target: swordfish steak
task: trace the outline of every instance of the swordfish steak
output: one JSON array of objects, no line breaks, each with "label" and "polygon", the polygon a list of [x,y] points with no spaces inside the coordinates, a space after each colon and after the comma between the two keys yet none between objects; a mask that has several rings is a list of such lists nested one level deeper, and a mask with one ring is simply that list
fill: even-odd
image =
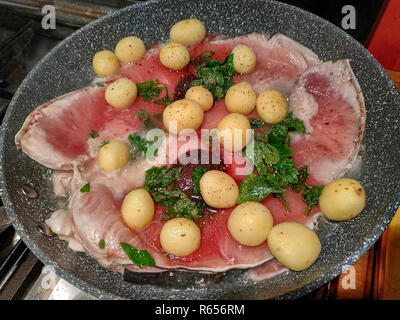
[{"label": "swordfish steak", "polygon": [[[51,229],[68,241],[72,249],[85,251],[105,267],[120,271],[130,262],[118,246],[121,241],[129,243],[140,249],[146,249],[154,258],[158,268],[183,268],[212,271],[225,271],[232,268],[245,268],[257,266],[273,258],[266,243],[256,247],[243,246],[234,240],[227,228],[227,221],[233,208],[215,211],[202,227],[202,240],[200,248],[187,257],[166,257],[160,245],[159,235],[164,222],[162,212],[166,209],[157,205],[154,219],[144,231],[134,232],[125,225],[121,217],[120,208],[123,197],[134,187],[144,186],[143,172],[159,163],[145,161],[131,165],[129,171],[103,174],[97,163],[99,145],[102,140],[125,139],[128,135],[142,130],[143,122],[133,114],[139,110],[147,110],[150,116],[161,113],[164,107],[138,98],[131,106],[123,110],[113,108],[106,103],[104,96],[105,87],[93,85],[55,99],[39,107],[29,115],[15,139],[17,146],[30,157],[45,166],[56,170],[54,177],[56,189],[65,196],[72,196],[68,210],[58,210],[47,222]],[[245,75],[236,75],[233,82],[248,81],[259,92],[266,89],[276,89],[284,93],[289,100],[294,115],[304,121],[309,135],[293,135],[292,147],[295,151],[294,158],[298,166],[309,165],[311,173],[309,181],[320,184],[343,173],[357,153],[364,126],[365,112],[361,93],[348,61],[322,63],[313,52],[286,36],[279,34],[270,37],[264,33],[255,33],[237,38],[209,37],[202,43],[188,48],[192,60],[206,50],[214,52],[213,59],[224,60],[237,44],[245,44],[252,48],[258,58],[255,71]],[[192,65],[180,71],[172,71],[162,66],[159,60],[159,46],[153,46],[141,61],[124,66],[116,76],[103,82],[104,86],[120,77],[128,77],[136,83],[158,78],[168,89],[170,97],[174,96],[175,91],[182,78],[194,72]],[[306,207],[300,195],[287,189],[287,201],[291,210],[287,211],[280,200],[271,196],[262,201],[271,211],[275,224],[285,221],[306,222],[308,218],[304,214]],[[205,115],[202,128],[213,129],[228,112],[222,98]],[[235,163],[227,165],[227,172],[239,183],[244,175],[236,175]],[[89,193],[80,193],[79,187],[89,181],[92,187]],[[100,238],[111,244],[105,251],[97,247]],[[193,148],[206,148],[199,134],[199,141]],[[325,132],[321,126],[329,118],[329,130]],[[95,139],[90,138],[91,129],[99,133],[99,137]],[[344,137],[343,132],[352,134],[350,140]],[[254,111],[248,118],[259,118]],[[310,217],[318,213],[316,208],[310,213]],[[154,268],[145,268],[141,271],[154,271]],[[340,150],[340,155],[335,155],[335,150]]]}]

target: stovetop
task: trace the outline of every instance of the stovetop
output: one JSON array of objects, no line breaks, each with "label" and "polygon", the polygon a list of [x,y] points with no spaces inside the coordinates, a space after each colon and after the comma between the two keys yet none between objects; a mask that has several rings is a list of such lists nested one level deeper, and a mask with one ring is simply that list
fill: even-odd
[{"label": "stovetop", "polygon": [[[23,79],[42,57],[67,36],[86,24],[108,13],[139,1],[120,0],[53,1],[57,14],[57,20],[56,29],[43,29],[41,24],[43,0],[22,0],[6,1],[0,0],[0,120],[2,120],[9,103]],[[30,252],[9,223],[4,210],[0,201],[0,299],[96,299],[72,286],[64,280],[59,278],[50,267],[44,265]],[[332,6],[332,1],[320,0],[317,5],[305,0],[288,0],[283,2],[296,5],[324,17],[340,27],[341,8],[344,2],[349,2],[360,5],[362,1],[338,1]],[[384,0],[371,2],[368,10],[360,6],[363,19],[358,30],[347,30],[351,35],[363,43],[368,40],[368,35]],[[329,283],[302,299],[329,299],[331,287]]]}]

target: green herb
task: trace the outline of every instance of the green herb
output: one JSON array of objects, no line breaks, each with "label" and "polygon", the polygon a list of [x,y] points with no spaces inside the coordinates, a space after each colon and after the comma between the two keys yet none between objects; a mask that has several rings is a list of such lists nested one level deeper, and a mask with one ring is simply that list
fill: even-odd
[{"label": "green herb", "polygon": [[150,266],[155,266],[155,262],[153,257],[150,255],[148,251],[144,250],[140,250],[140,251],[129,244],[122,242],[120,244],[122,248],[126,254],[133,263],[140,268],[144,267],[143,266],[143,265]]},{"label": "green herb", "polygon": [[98,244],[98,245],[100,249],[104,249],[105,247],[105,240],[103,239],[101,239]]},{"label": "green herb", "polygon": [[290,208],[287,201],[286,192],[284,191],[281,193],[274,193],[274,196],[282,201],[286,210],[286,211],[290,211]]},{"label": "green herb", "polygon": [[143,121],[147,120],[149,117],[148,111],[146,110],[139,110],[135,112],[136,117]]},{"label": "green herb", "polygon": [[200,189],[200,185],[199,185],[201,177],[207,172],[207,168],[203,168],[202,166],[196,166],[193,170],[192,177],[192,181],[195,186],[192,194],[199,195],[201,194]]},{"label": "green herb", "polygon": [[[172,101],[169,97],[167,87],[157,83],[160,81],[157,79],[152,79],[142,83],[138,83],[137,85],[141,99],[145,101],[151,101],[158,104],[164,104],[165,106],[171,103]],[[158,98],[160,94],[165,88],[166,93],[164,97],[160,99],[156,100],[153,101],[154,98]]]},{"label": "green herb", "polygon": [[208,51],[204,51],[192,61],[191,61],[193,65],[197,68],[203,67],[206,64],[211,60],[211,58],[214,54],[214,52]]},{"label": "green herb", "polygon": [[334,63],[335,63],[340,60],[339,58],[335,58],[334,60],[333,58],[331,62]]},{"label": "green herb", "polygon": [[306,180],[309,174],[308,173],[308,166],[301,167],[303,168],[298,169],[299,174],[298,177],[298,183],[296,184],[292,184],[291,186],[292,190],[298,193],[305,189],[306,185]]},{"label": "green herb", "polygon": [[262,128],[262,127],[264,123],[262,120],[256,119],[249,119],[250,125],[252,129],[257,129]]},{"label": "green herb", "polygon": [[302,195],[304,202],[308,205],[305,215],[308,216],[313,207],[318,204],[318,202],[323,186],[306,186],[305,190],[304,190]]},{"label": "green herb", "polygon": [[100,147],[102,147],[108,144],[110,142],[106,140],[101,142]]},{"label": "green herb", "polygon": [[155,149],[153,154],[151,155],[147,155],[149,147],[154,143],[154,142],[146,140],[136,133],[134,135],[130,135],[129,134],[128,139],[131,144],[132,148],[131,149],[132,159],[134,160],[138,159],[143,153],[146,156],[150,156],[152,157],[157,155],[157,153],[158,149]]},{"label": "green herb", "polygon": [[[201,85],[208,89],[212,93],[215,100],[222,99],[225,95],[227,90],[233,85],[232,78],[235,74],[235,71],[233,67],[233,54],[229,54],[226,58],[224,62],[222,62],[217,60],[209,59],[200,66],[197,70],[197,79],[193,80],[191,84],[192,87]],[[205,53],[203,52],[199,57]]]},{"label": "green herb", "polygon": [[173,182],[179,178],[182,168],[180,167],[172,167],[168,168],[166,165],[162,167],[154,167],[146,171],[145,176],[145,187],[147,191],[151,192],[157,190],[167,189]]},{"label": "green herb", "polygon": [[245,202],[252,201],[259,202],[264,199],[274,191],[274,189],[266,183],[265,179],[262,175],[248,174],[244,179],[239,186],[239,196],[236,203],[240,204]]},{"label": "green herb", "polygon": [[85,184],[82,188],[81,186],[80,192],[85,193],[85,192],[89,192],[90,190],[90,183]]},{"label": "green herb", "polygon": [[90,135],[91,138],[94,139],[99,136],[98,132],[94,130],[91,130]]},{"label": "green herb", "polygon": [[162,113],[157,113],[159,114],[154,114],[152,117],[156,120],[161,121],[162,119]]},{"label": "green herb", "polygon": [[104,83],[98,82],[95,84],[99,87],[103,87],[106,85],[102,84]]}]

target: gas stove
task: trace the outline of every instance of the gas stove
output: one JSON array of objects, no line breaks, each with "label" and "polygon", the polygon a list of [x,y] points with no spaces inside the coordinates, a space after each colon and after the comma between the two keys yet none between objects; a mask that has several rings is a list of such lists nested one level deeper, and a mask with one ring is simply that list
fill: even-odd
[{"label": "gas stove", "polygon": [[[55,46],[66,37],[81,27],[102,16],[120,8],[133,4],[139,1],[119,0],[58,1],[24,0],[0,0],[0,120],[2,120],[9,103],[20,84],[35,64]],[[5,211],[0,202],[0,299],[96,299],[74,287],[64,280],[58,277],[51,268],[42,264],[30,251],[18,236],[9,222]],[[360,1],[337,1],[333,4],[327,0],[314,1],[298,0],[289,0],[284,2],[301,7],[323,17],[337,25],[343,28],[342,19],[343,15],[342,10],[345,3],[352,3],[363,18],[359,23],[358,28],[345,30],[362,43],[369,41],[368,37],[384,1],[371,1],[369,6],[362,6]],[[50,2],[56,11],[56,29],[44,29],[42,25],[43,14],[42,7]],[[335,286],[330,283],[317,290],[302,299],[327,299],[331,297]]]}]

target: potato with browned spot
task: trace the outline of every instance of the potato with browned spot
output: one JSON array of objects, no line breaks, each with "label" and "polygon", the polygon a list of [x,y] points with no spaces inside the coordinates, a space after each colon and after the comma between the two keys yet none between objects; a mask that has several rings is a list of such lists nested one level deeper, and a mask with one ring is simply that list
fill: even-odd
[{"label": "potato with browned spot", "polygon": [[243,149],[251,139],[251,128],[249,120],[243,115],[239,113],[231,113],[220,120],[217,126],[220,143],[224,148],[230,151],[238,151]]},{"label": "potato with browned spot", "polygon": [[115,53],[118,58],[120,62],[124,64],[137,61],[141,59],[145,55],[146,51],[145,45],[141,39],[135,36],[130,36],[120,40],[117,44],[115,48]]},{"label": "potato with browned spot", "polygon": [[175,42],[170,42],[161,48],[159,56],[162,64],[166,67],[173,70],[180,70],[184,68],[189,64],[190,60],[190,55],[187,49],[183,44]]},{"label": "potato with browned spot", "polygon": [[117,56],[112,52],[108,50],[105,50],[98,52],[94,55],[92,63],[95,73],[100,77],[107,77],[115,75],[119,70],[120,68],[120,63]]},{"label": "potato with browned spot", "polygon": [[259,116],[265,123],[272,125],[282,122],[286,117],[288,113],[288,103],[284,95],[280,92],[276,90],[264,90],[258,95],[256,102],[256,109]]},{"label": "potato with browned spot", "polygon": [[103,171],[110,172],[120,169],[125,166],[128,162],[130,157],[130,150],[129,146],[125,143],[121,141],[117,140],[111,140],[100,148],[99,157],[99,164]]},{"label": "potato with browned spot", "polygon": [[185,97],[186,99],[190,99],[195,101],[198,102],[204,111],[207,111],[213,106],[214,102],[213,96],[211,92],[204,87],[202,86],[196,86],[189,88],[190,89],[186,92]]},{"label": "potato with browned spot", "polygon": [[339,221],[348,220],[353,218],[360,214],[360,212],[364,209],[366,202],[366,194],[364,188],[357,180],[350,178],[342,178],[331,182],[324,187],[319,198],[319,208],[325,217],[331,220]]},{"label": "potato with browned spot", "polygon": [[253,50],[249,47],[245,45],[241,44],[237,45],[237,47],[236,45],[232,51],[233,55],[233,65],[234,69],[236,72],[244,74],[249,73],[255,69],[256,63],[256,56]]},{"label": "potato with browned spot", "polygon": [[105,93],[105,99],[111,106],[119,109],[123,109],[129,107],[135,100],[137,96],[137,87],[135,83],[131,80],[127,78],[120,78],[108,86]]},{"label": "potato with browned spot", "polygon": [[122,204],[121,211],[122,217],[124,221],[131,229],[140,231],[146,228],[151,222],[154,216],[155,206],[152,198],[148,191],[142,188],[138,188],[140,189],[135,189],[128,193],[125,197]]},{"label": "potato with browned spot", "polygon": [[225,96],[225,104],[230,113],[239,113],[245,115],[250,114],[254,109],[256,105],[257,96],[251,85],[247,82],[244,81],[231,86],[228,90]]},{"label": "potato with browned spot", "polygon": [[294,271],[301,271],[306,269],[314,263],[318,257],[321,251],[321,243],[316,233],[301,223],[293,222],[283,222],[273,227],[269,233],[267,241],[269,249],[274,257],[283,265]]},{"label": "potato with browned spot", "polygon": [[199,248],[201,241],[201,232],[199,227],[192,220],[185,218],[174,218],[167,221],[162,228],[160,234],[160,242],[163,249],[169,254],[176,256],[188,256]]},{"label": "potato with browned spot", "polygon": [[201,194],[206,204],[212,207],[217,208],[228,208],[234,206],[239,195],[239,189],[234,179],[229,175],[224,172],[217,170],[212,170],[205,173],[200,180],[200,188]]},{"label": "potato with browned spot", "polygon": [[181,133],[183,130],[188,129],[197,130],[201,126],[204,116],[204,112],[202,108],[199,103],[193,100],[189,99],[182,99],[174,102],[169,105],[164,109],[163,114],[163,123],[165,127],[170,133],[177,134]]},{"label": "potato with browned spot", "polygon": [[206,29],[204,25],[200,20],[196,19],[185,19],[187,20],[182,20],[173,25],[170,31],[170,37],[171,41],[183,44],[183,45],[188,46],[200,43],[205,37],[206,33]]},{"label": "potato with browned spot", "polygon": [[236,207],[232,212],[228,220],[228,229],[233,238],[241,244],[249,246],[257,246],[265,242],[271,229],[273,226],[273,218],[268,208],[262,204],[257,202],[245,202]]}]

